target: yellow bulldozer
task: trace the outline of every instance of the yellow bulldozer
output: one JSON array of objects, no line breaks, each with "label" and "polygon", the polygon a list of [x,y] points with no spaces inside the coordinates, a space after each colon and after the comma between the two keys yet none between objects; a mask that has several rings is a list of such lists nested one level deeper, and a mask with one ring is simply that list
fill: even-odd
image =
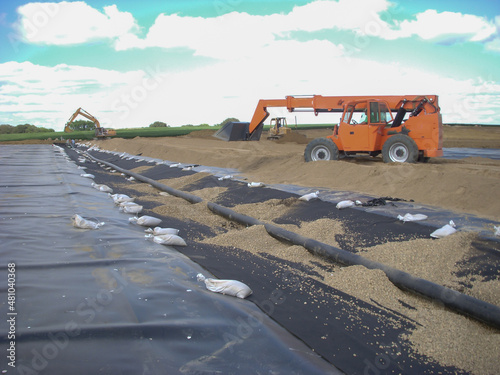
[{"label": "yellow bulldozer", "polygon": [[288,127],[287,121],[285,117],[275,117],[277,118],[272,118],[270,121],[270,126],[268,134],[267,139],[272,140],[276,140],[289,133],[293,130],[292,129]]}]

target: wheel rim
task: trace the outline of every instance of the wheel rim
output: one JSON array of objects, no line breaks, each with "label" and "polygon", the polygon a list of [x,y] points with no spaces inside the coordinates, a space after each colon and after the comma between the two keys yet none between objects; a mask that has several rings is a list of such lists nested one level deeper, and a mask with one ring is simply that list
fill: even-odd
[{"label": "wheel rim", "polygon": [[409,151],[407,147],[402,143],[396,143],[390,147],[389,154],[391,161],[396,162],[405,162],[408,160],[409,156]]},{"label": "wheel rim", "polygon": [[327,160],[331,160],[331,154],[329,150],[329,149],[324,146],[317,146],[312,149],[311,155],[311,159],[314,161]]}]

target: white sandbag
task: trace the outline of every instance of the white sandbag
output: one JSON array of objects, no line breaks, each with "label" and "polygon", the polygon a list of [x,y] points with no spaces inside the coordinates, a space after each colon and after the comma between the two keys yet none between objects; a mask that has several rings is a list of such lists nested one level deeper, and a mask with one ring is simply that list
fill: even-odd
[{"label": "white sandbag", "polygon": [[259,182],[250,182],[249,184],[248,182],[248,187],[254,188],[257,187],[263,187],[264,185],[263,183]]},{"label": "white sandbag", "polygon": [[342,209],[351,207],[355,205],[355,201],[354,203],[352,200],[345,200],[338,203],[337,202],[336,208],[338,209]]},{"label": "white sandbag", "polygon": [[124,202],[120,202],[119,205],[121,207],[129,206],[133,206],[138,205],[138,204],[132,201],[122,201]]},{"label": "white sandbag", "polygon": [[168,228],[156,227],[153,229],[154,228],[149,228],[145,230],[146,233],[150,233],[157,236],[158,235],[165,235],[169,234],[178,235],[179,231],[178,229],[172,228]]},{"label": "white sandbag", "polygon": [[124,202],[120,204],[120,211],[125,212],[123,213],[137,214],[143,211],[143,206],[137,204],[132,202]]},{"label": "white sandbag", "polygon": [[148,236],[152,236],[152,239],[155,243],[163,245],[176,246],[187,246],[186,241],[185,243],[184,239],[177,235],[171,234],[167,234],[165,235],[156,235],[158,236],[150,235]]},{"label": "white sandbag", "polygon": [[301,197],[297,199],[303,201],[308,201],[316,199],[320,198],[319,197],[319,191],[315,191],[317,192],[310,193],[302,196]]},{"label": "white sandbag", "polygon": [[207,289],[211,291],[244,299],[245,298],[252,294],[252,290],[245,284],[239,281],[233,280],[222,280],[210,278],[205,278],[205,276],[200,273],[197,276],[198,281],[204,281]]},{"label": "white sandbag", "polygon": [[179,167],[182,165],[179,163],[173,163],[175,164],[172,164],[168,167],[172,168]]},{"label": "white sandbag", "polygon": [[82,229],[97,229],[105,224],[104,222],[96,222],[89,220],[85,219],[76,213],[75,215],[73,215],[71,219],[74,227]]},{"label": "white sandbag", "polygon": [[192,166],[188,166],[184,168],[182,168],[182,171],[189,171],[193,170],[194,167]]},{"label": "white sandbag", "polygon": [[109,186],[102,184],[100,184],[92,183],[91,186],[98,190],[102,192],[112,193],[114,191]]},{"label": "white sandbag", "polygon": [[136,199],[128,196],[129,195],[121,194],[109,194],[109,196],[113,199],[114,203],[118,205],[125,202],[132,202]]},{"label": "white sandbag", "polygon": [[126,179],[131,182],[135,181],[135,178],[132,176],[131,176],[128,178]]},{"label": "white sandbag", "polygon": [[421,214],[413,214],[407,213],[403,216],[399,215],[396,217],[401,221],[405,222],[409,222],[425,220],[429,217],[428,216]]},{"label": "white sandbag", "polygon": [[233,178],[233,175],[226,175],[218,178],[219,181],[231,179]]},{"label": "white sandbag", "polygon": [[434,238],[442,238],[452,234],[456,232],[457,231],[455,228],[456,226],[452,219],[449,223],[431,233],[430,236]]},{"label": "white sandbag", "polygon": [[158,218],[146,215],[139,217],[135,217],[129,218],[129,222],[137,224],[143,226],[150,226],[148,227],[156,226],[161,223],[162,220]]},{"label": "white sandbag", "polygon": [[500,226],[496,227],[498,226],[494,226],[495,232],[495,236],[500,236]]},{"label": "white sandbag", "polygon": [[80,176],[82,177],[94,179],[96,177],[92,174],[81,174]]}]

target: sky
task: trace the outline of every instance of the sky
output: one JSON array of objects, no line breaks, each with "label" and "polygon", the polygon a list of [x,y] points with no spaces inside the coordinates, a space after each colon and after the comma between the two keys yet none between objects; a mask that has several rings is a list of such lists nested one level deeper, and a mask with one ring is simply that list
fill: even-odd
[{"label": "sky", "polygon": [[[207,124],[215,125],[230,117],[249,122],[259,99],[281,99],[288,95],[438,95],[444,123],[483,124],[500,125],[500,0],[423,0],[415,1],[393,0],[175,0],[99,0],[48,2],[9,1],[0,2],[0,124],[18,125],[28,123],[61,131],[69,118],[79,106],[98,118],[102,126],[112,128],[146,127],[158,120],[171,126]],[[298,118],[282,109],[272,109],[271,116],[286,116],[289,123],[338,122],[329,114]]]}]

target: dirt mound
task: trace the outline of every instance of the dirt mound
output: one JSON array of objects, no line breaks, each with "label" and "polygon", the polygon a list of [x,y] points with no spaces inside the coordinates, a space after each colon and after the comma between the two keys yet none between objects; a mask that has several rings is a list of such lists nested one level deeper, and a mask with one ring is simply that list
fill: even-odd
[{"label": "dirt mound", "polygon": [[197,138],[206,139],[204,138],[215,139],[215,140],[218,138],[213,137],[217,130],[207,129],[203,130],[199,130],[193,131],[184,137],[189,138]]},{"label": "dirt mound", "polygon": [[295,132],[297,131],[293,131],[289,133],[284,135],[275,142],[279,143],[283,143],[292,142],[299,144],[307,144],[309,143],[311,139],[307,138],[306,134]]},{"label": "dirt mound", "polygon": [[464,147],[477,148],[500,148],[500,127],[496,126],[449,126],[445,125],[443,128],[444,136],[443,143],[443,147],[456,147],[460,148]]},{"label": "dirt mound", "polygon": [[[135,155],[141,153],[146,156],[183,163],[190,163],[225,168],[236,168],[250,180],[273,184],[289,184],[352,191],[375,196],[395,196],[420,203],[478,215],[496,220],[500,211],[500,200],[493,198],[500,179],[500,160],[470,158],[461,160],[452,160],[436,158],[425,164],[385,164],[381,158],[362,157],[333,161],[306,163],[303,157],[305,145],[285,138],[283,142],[267,140],[264,133],[259,142],[223,142],[211,136],[212,130],[194,131],[190,137],[180,137],[142,138],[127,140],[117,138],[97,141],[98,145],[104,149],[125,152]],[[330,135],[332,129],[310,130],[301,129],[298,135],[299,139],[310,139]],[[493,137],[496,133],[492,131],[484,134]]]}]

